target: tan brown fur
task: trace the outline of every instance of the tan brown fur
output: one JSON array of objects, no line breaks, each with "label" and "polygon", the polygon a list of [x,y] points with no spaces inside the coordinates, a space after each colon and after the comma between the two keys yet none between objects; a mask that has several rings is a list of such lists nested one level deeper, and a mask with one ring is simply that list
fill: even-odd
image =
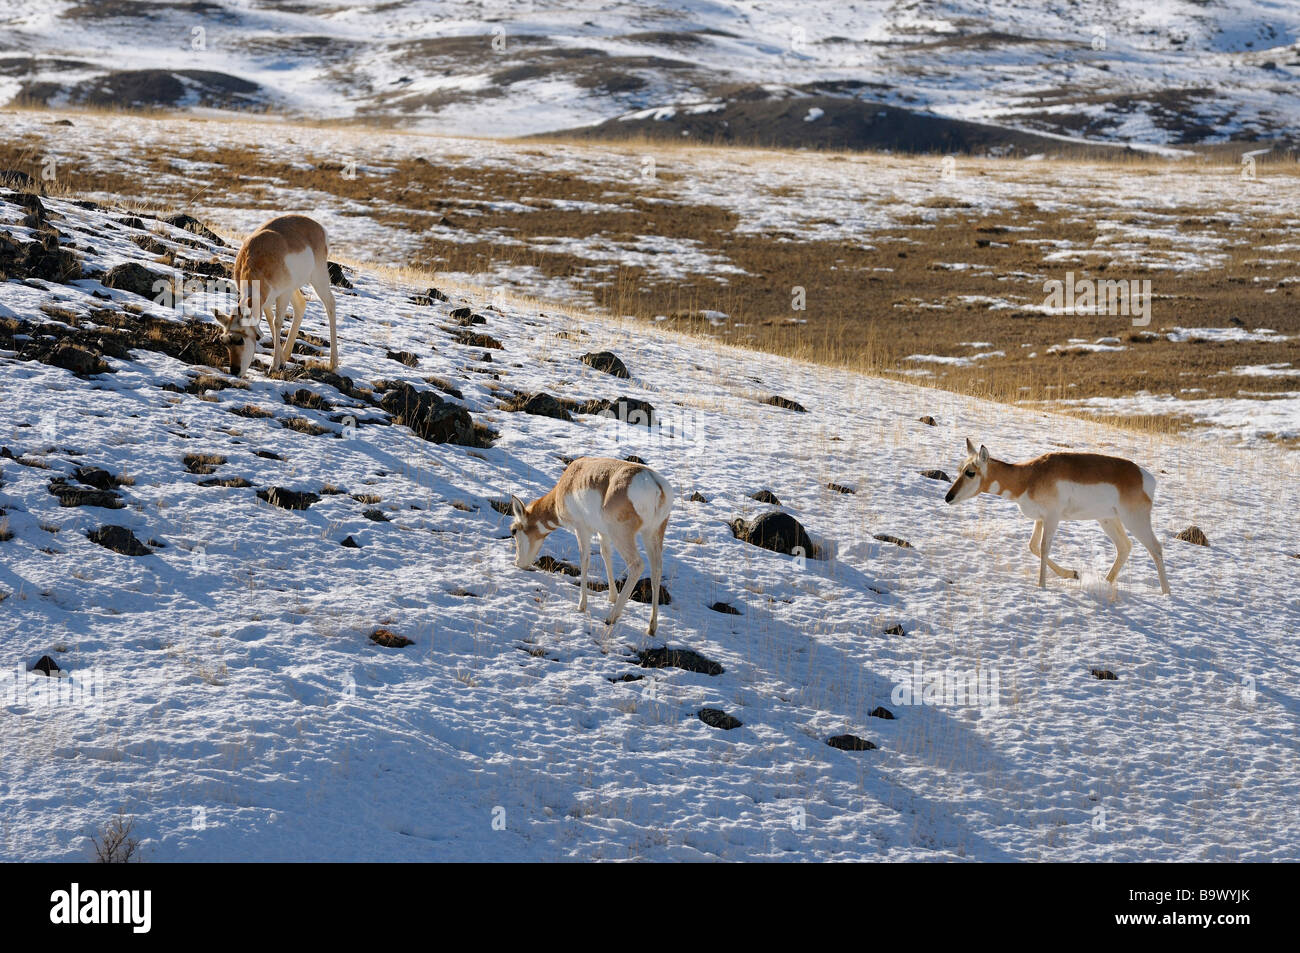
[{"label": "tan brown fur", "polygon": [[[591,535],[600,535],[601,552],[609,579],[609,598],[615,605],[608,622],[612,625],[617,620],[644,567],[635,544],[639,533],[650,561],[652,604],[649,634],[656,630],[664,537],[674,494],[664,478],[643,464],[607,458],[584,457],[570,463],[553,488],[527,505],[512,496],[511,506],[515,519],[510,530],[516,542],[517,565],[526,569],[536,558],[543,540],[561,526],[572,529],[577,538],[582,555],[579,608],[585,610]],[[617,550],[628,565],[628,575],[621,592],[616,589],[613,566],[613,550]]]}]

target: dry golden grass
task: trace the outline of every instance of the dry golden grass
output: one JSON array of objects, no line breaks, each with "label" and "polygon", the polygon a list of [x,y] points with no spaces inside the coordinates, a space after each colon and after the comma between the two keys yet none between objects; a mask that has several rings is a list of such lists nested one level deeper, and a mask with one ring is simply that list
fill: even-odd
[{"label": "dry golden grass", "polygon": [[[1178,228],[1142,236],[1129,266],[1109,242],[1112,225],[1147,224],[1143,209],[1108,192],[1104,171],[1149,177],[1157,190],[1163,176],[1197,165],[1230,181],[1237,170],[1235,153],[1207,150],[1193,164],[1144,153],[1120,152],[1110,164],[1088,159],[1016,164],[1013,160],[962,160],[968,177],[1016,175],[1029,185],[1058,182],[1070,211],[1028,197],[1000,213],[983,212],[955,195],[933,194],[892,225],[872,230],[869,244],[819,240],[795,230],[747,231],[733,208],[681,200],[677,187],[692,167],[674,159],[724,157],[753,165],[863,160],[860,154],[805,155],[779,150],[730,150],[695,143],[631,142],[613,145],[530,139],[516,142],[518,163],[482,163],[469,156],[384,158],[389,175],[347,177],[338,153],[300,133],[339,125],[327,122],[276,125],[305,144],[292,162],[255,145],[232,145],[220,139],[134,160],[204,163],[206,180],[179,198],[148,192],[148,176],[69,155],[60,157],[60,189],[118,194],[142,211],[220,203],[277,210],[284,187],[358,204],[375,223],[416,237],[412,267],[384,269],[391,278],[449,289],[446,273],[481,275],[523,266],[583,289],[600,311],[690,333],[805,360],[1009,402],[1164,393],[1207,398],[1287,392],[1294,378],[1236,376],[1233,367],[1300,360],[1300,348],[1293,342],[1176,343],[1134,327],[1126,316],[1043,314],[1043,278],[1150,279],[1154,296],[1151,327],[1223,327],[1231,317],[1296,338],[1300,327],[1292,284],[1300,259],[1293,250],[1261,252],[1262,245],[1290,245],[1296,222],[1285,213],[1240,221],[1217,204],[1159,209]],[[724,281],[706,269],[680,277],[592,258],[546,243],[598,237],[617,245],[645,236],[685,241],[741,270]],[[554,144],[626,156],[630,170],[625,182],[579,171],[539,175],[532,160]],[[1219,251],[1222,267],[1171,270],[1160,265],[1189,246],[1190,234]],[[31,168],[50,143],[5,139],[0,132],[0,167]],[[1184,429],[1185,418],[1114,418],[1117,424],[1151,433]],[[966,357],[975,352],[1003,352],[966,367],[908,360],[913,354]],[[1092,341],[1119,337],[1122,351],[1059,350],[1073,339]],[[455,243],[429,236],[429,224],[445,218],[461,233]],[[649,182],[634,174],[637,159],[653,155],[661,167]],[[933,161],[882,156],[872,161],[894,170]],[[1279,189],[1299,184],[1292,167],[1275,166]],[[536,207],[526,215],[494,205],[523,197]],[[792,310],[792,290],[804,288],[807,309]],[[701,310],[725,313],[729,319],[716,325],[700,317]],[[1046,253],[1064,243],[1073,255],[1046,261]],[[798,195],[788,183],[770,190],[773,197]],[[548,201],[591,203],[584,207],[549,206]],[[946,262],[970,265],[964,270],[945,270]],[[349,123],[340,136],[365,132]],[[375,131],[390,139],[402,129]]]}]

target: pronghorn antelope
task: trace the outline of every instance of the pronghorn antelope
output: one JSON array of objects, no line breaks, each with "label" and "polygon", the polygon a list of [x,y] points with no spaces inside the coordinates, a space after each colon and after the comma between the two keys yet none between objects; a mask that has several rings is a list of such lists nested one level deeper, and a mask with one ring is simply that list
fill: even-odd
[{"label": "pronghorn antelope", "polygon": [[[229,351],[230,373],[241,377],[251,364],[256,347],[261,316],[265,312],[272,334],[272,370],[278,369],[291,355],[306,304],[300,288],[310,283],[326,308],[330,329],[330,369],[337,368],[335,306],[328,270],[328,243],[323,227],[311,218],[299,214],[275,217],[261,226],[243,243],[235,261],[233,276],[239,290],[238,307],[234,313],[226,315],[213,311],[223,330],[222,339]],[[293,321],[282,347],[280,337],[284,316],[291,302],[293,309]]]},{"label": "pronghorn antelope", "polygon": [[1039,560],[1039,587],[1045,587],[1048,567],[1061,578],[1078,578],[1077,571],[1062,568],[1049,557],[1050,545],[1061,520],[1096,519],[1116,546],[1117,554],[1106,580],[1113,584],[1133,548],[1124,530],[1129,531],[1152,553],[1163,594],[1169,594],[1161,546],[1152,529],[1149,518],[1156,485],[1153,475],[1129,460],[1091,453],[1050,453],[1023,463],[1007,463],[990,457],[986,447],[977,448],[967,439],[967,458],[944,500],[951,505],[985,492],[1016,501],[1024,515],[1036,522],[1028,548]]},{"label": "pronghorn antelope", "polygon": [[[525,570],[536,561],[545,537],[562,526],[575,532],[581,553],[579,611],[585,611],[587,600],[587,578],[592,536],[598,533],[609,582],[609,600],[615,604],[606,622],[611,626],[618,620],[643,568],[635,539],[640,532],[650,564],[652,604],[648,635],[656,632],[664,538],[675,492],[664,477],[644,465],[609,458],[583,457],[571,462],[551,491],[529,504],[512,495],[511,507],[514,518],[510,530],[516,546],[516,565]],[[617,597],[613,564],[613,549],[617,549],[629,568],[626,580]]]}]

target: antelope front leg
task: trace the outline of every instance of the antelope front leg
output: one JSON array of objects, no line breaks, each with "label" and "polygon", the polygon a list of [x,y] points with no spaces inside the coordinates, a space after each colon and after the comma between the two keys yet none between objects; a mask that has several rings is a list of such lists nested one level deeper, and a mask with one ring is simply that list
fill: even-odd
[{"label": "antelope front leg", "polygon": [[1042,523],[1042,535],[1040,547],[1039,587],[1046,589],[1046,572],[1050,562],[1049,553],[1051,543],[1057,528],[1057,521],[1044,519]]}]

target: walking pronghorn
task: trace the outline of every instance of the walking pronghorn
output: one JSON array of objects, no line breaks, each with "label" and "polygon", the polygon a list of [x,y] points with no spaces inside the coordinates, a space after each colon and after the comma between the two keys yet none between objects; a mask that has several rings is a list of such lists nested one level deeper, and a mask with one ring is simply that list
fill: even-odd
[{"label": "walking pronghorn", "polygon": [[[598,533],[609,582],[609,598],[615,605],[606,621],[611,627],[618,619],[644,567],[635,542],[640,532],[650,564],[652,607],[648,631],[652,637],[656,631],[662,567],[664,536],[674,497],[673,487],[658,473],[643,465],[610,458],[582,457],[570,463],[551,491],[529,504],[512,495],[511,507],[514,518],[510,531],[516,545],[516,565],[525,570],[535,562],[546,537],[561,526],[574,531],[581,553],[579,611],[585,611],[587,600],[587,578],[592,536]],[[615,547],[628,566],[628,576],[617,598],[612,556]]]},{"label": "walking pronghorn", "polygon": [[1064,569],[1049,558],[1050,545],[1061,520],[1096,519],[1117,547],[1116,557],[1106,579],[1113,584],[1133,548],[1124,530],[1129,531],[1150,551],[1156,565],[1162,592],[1169,595],[1161,546],[1149,522],[1156,481],[1152,474],[1129,460],[1091,453],[1050,453],[1023,463],[1008,463],[991,458],[985,446],[976,449],[968,438],[966,442],[968,456],[945,499],[950,505],[986,492],[1017,502],[1023,514],[1036,522],[1029,548],[1039,559],[1039,587],[1045,587],[1048,567],[1061,578],[1078,578],[1077,571]]},{"label": "walking pronghorn", "polygon": [[[330,286],[328,266],[328,243],[323,227],[311,218],[299,215],[287,215],[274,218],[260,226],[243,244],[236,258],[233,276],[240,292],[237,310],[229,315],[213,312],[223,329],[222,339],[229,351],[230,373],[241,377],[251,364],[256,347],[261,316],[265,312],[272,334],[273,347],[272,370],[277,370],[291,355],[306,304],[300,288],[310,283],[326,308],[330,329],[330,370],[337,368],[335,301]],[[293,308],[293,322],[282,348],[280,333],[290,301]]]}]

